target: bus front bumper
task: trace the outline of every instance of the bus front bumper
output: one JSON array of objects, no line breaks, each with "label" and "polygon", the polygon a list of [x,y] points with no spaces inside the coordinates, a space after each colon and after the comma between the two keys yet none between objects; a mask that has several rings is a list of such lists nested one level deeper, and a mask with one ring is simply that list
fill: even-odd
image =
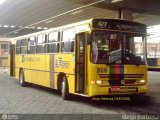
[{"label": "bus front bumper", "polygon": [[133,94],[140,94],[144,93],[143,94],[147,93],[148,89],[147,85],[135,86],[104,86],[94,85],[90,85],[88,91],[89,89],[88,94],[89,97],[103,95],[118,95]]}]

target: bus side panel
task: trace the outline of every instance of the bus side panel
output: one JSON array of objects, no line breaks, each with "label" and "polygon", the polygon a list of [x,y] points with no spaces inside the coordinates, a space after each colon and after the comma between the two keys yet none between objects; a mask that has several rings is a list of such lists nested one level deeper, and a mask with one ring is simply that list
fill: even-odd
[{"label": "bus side panel", "polygon": [[75,92],[75,76],[73,75],[69,75],[67,76],[69,87],[69,93],[70,93],[74,94]]},{"label": "bus side panel", "polygon": [[54,70],[55,66],[54,62],[55,56],[55,54],[51,54],[46,56],[46,62],[47,60],[46,65],[46,70],[49,71],[49,77],[48,75],[50,83],[50,88],[55,89],[57,89],[58,88],[57,83],[57,81],[58,77],[56,77],[55,68]]},{"label": "bus side panel", "polygon": [[49,68],[50,66],[50,55],[46,54],[45,57],[45,62],[46,60],[45,64],[45,68],[46,72],[45,74],[46,78],[45,79],[47,83],[47,86],[45,86],[50,88],[50,75],[51,73]]},{"label": "bus side panel", "polygon": [[18,79],[19,79],[19,71],[21,67],[21,56],[19,55],[15,55],[15,78]]},{"label": "bus side panel", "polygon": [[24,54],[26,55],[21,55],[22,59],[21,57],[22,66],[25,77],[25,81],[30,83],[31,81],[31,73],[30,66],[31,62],[30,64],[31,60],[30,62],[31,55],[28,55]]},{"label": "bus side panel", "polygon": [[50,87],[49,76],[49,71],[46,71],[46,55],[44,54],[39,54],[41,55],[36,55],[32,57],[31,68],[32,72],[31,70],[31,75],[32,83],[33,83],[47,87]]},{"label": "bus side panel", "polygon": [[19,68],[15,68],[15,77],[18,81],[19,77]]},{"label": "bus side panel", "polygon": [[31,70],[27,69],[24,69],[25,81],[31,83]]},{"label": "bus side panel", "polygon": [[31,82],[30,67],[30,62],[28,58],[29,58],[29,55],[16,55],[15,62],[15,78],[18,79],[19,79],[20,70],[24,70],[23,71],[25,77],[25,81],[27,82]]},{"label": "bus side panel", "polygon": [[57,84],[58,80],[57,82],[58,74],[60,73],[64,73],[66,75],[68,82],[69,89],[69,93],[75,93],[75,55],[73,54],[57,54],[56,56],[55,54],[54,64],[55,68],[53,69],[55,69],[55,73],[57,73],[55,82],[54,82],[56,86]]}]

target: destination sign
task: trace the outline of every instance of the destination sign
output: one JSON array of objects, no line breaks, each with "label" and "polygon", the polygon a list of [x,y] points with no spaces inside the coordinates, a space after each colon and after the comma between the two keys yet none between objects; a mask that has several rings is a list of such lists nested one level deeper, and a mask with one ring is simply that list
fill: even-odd
[{"label": "destination sign", "polygon": [[111,19],[94,19],[92,24],[93,28],[105,29],[118,30],[126,31],[135,32],[141,32],[146,33],[146,25],[134,22],[121,20]]}]

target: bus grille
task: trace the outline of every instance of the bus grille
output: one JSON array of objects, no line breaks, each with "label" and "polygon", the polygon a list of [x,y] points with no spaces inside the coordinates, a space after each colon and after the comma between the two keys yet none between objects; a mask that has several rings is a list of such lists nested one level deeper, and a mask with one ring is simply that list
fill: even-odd
[{"label": "bus grille", "polygon": [[112,87],[112,85],[115,86],[120,86],[121,84],[121,80],[109,80],[109,83]]},{"label": "bus grille", "polygon": [[[111,86],[119,86],[127,84],[127,85],[130,84],[135,84],[136,82],[136,80],[134,79],[132,80],[110,80],[108,81]],[[125,82],[122,82],[123,81]]]},{"label": "bus grille", "polygon": [[136,80],[125,80],[125,84],[135,84]]},{"label": "bus grille", "polygon": [[126,78],[143,78],[144,74],[124,74],[123,77]]},{"label": "bus grille", "polygon": [[144,74],[99,74],[98,73],[99,77],[104,78],[110,78],[114,79],[116,75],[117,76],[120,76],[124,78],[143,78],[144,76]]}]

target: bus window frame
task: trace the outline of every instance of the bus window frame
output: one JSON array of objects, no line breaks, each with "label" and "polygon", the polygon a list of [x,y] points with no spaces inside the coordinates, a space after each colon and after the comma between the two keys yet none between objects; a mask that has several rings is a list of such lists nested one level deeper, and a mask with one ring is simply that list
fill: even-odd
[{"label": "bus window frame", "polygon": [[[64,29],[62,30],[62,32],[61,32],[61,44],[60,45],[61,47],[60,48],[62,49],[60,51],[61,51],[61,53],[67,54],[66,53],[75,53],[75,40],[76,40],[76,34],[78,34],[76,33],[76,28],[75,27],[70,27],[70,28]],[[70,30],[73,30],[74,31],[74,35],[73,35],[74,37],[72,38],[71,37],[68,37],[70,39],[66,40],[66,38],[64,37],[64,31],[70,31]],[[72,45],[70,47],[71,48],[71,51],[68,52],[68,51],[63,51],[64,45],[65,42],[71,42],[69,44]],[[63,38],[65,38],[65,40]],[[74,38],[74,39],[73,38]]]},{"label": "bus window frame", "polygon": [[[28,53],[28,38],[23,38],[23,39],[21,39],[21,53],[23,55],[23,54],[27,54]],[[22,45],[23,44],[23,41],[25,43],[25,41],[27,41],[27,43],[25,45]],[[22,48],[24,48],[24,52],[23,52]],[[23,53],[22,53],[23,52]]]},{"label": "bus window frame", "polygon": [[[48,39],[46,43],[47,48],[46,51],[48,54],[55,54],[59,53],[60,49],[60,32],[58,31],[52,31],[48,33]],[[53,34],[56,33],[57,33],[57,40],[53,41],[50,41],[50,36],[53,32]],[[55,52],[55,48],[53,52],[51,48],[50,50],[50,46],[54,45],[52,44],[56,44],[56,50]]]},{"label": "bus window frame", "polygon": [[[46,54],[46,45],[47,37],[47,33],[43,33],[45,34],[41,34],[37,35],[36,40],[36,54]],[[39,38],[40,36],[44,36],[44,38],[42,37],[42,43],[37,42],[39,41]],[[43,51],[44,52],[39,52],[39,46],[42,47]]]},{"label": "bus window frame", "polygon": [[[17,40],[16,41],[16,53],[17,55],[21,54],[21,39]],[[19,51],[18,53],[17,49],[18,47]],[[19,42],[19,43],[18,44],[18,42]]]},{"label": "bus window frame", "polygon": [[[36,36],[32,36],[28,38],[28,54],[36,54]],[[31,38],[34,38],[34,45],[29,44],[31,43]],[[29,47],[35,47],[35,51],[33,52],[31,52],[31,48]]]}]

